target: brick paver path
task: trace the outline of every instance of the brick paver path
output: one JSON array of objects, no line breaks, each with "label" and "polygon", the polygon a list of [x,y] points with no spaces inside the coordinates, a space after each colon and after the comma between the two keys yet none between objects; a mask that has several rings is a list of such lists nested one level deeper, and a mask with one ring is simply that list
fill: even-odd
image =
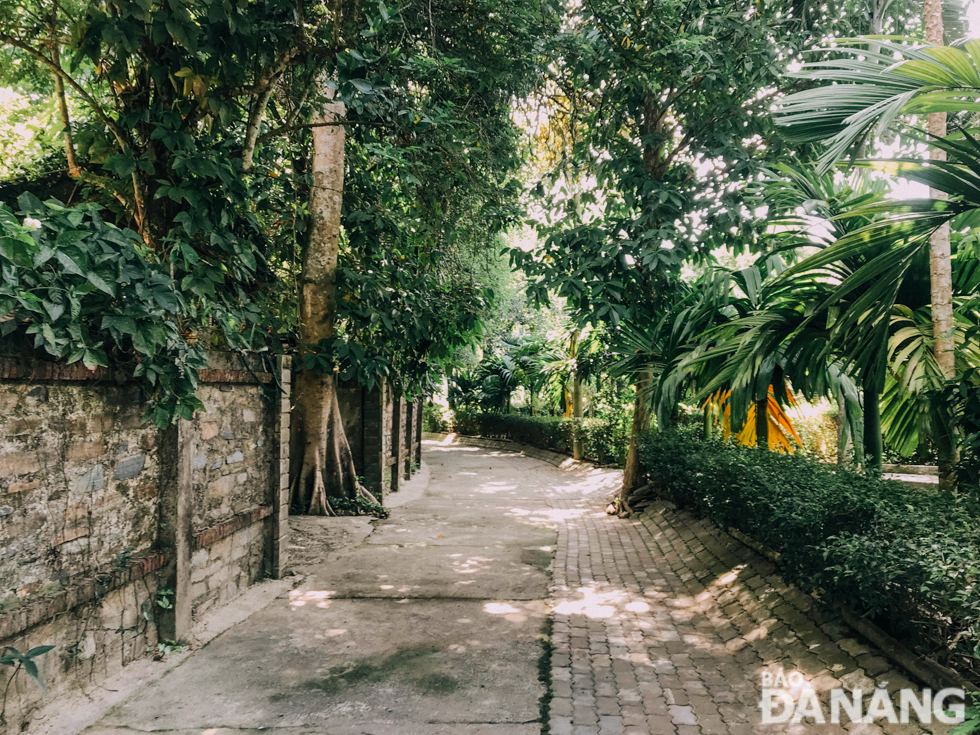
[{"label": "brick paver path", "polygon": [[662,502],[628,521],[604,514],[602,497],[586,500],[554,500],[560,524],[555,570],[550,735],[669,735],[778,733],[874,733],[905,734],[949,732],[948,724],[903,725],[876,718],[875,724],[821,724],[809,722],[762,725],[759,704],[762,672],[797,672],[815,692],[829,720],[829,692],[836,688],[872,690],[879,685],[892,692],[905,687],[920,689],[862,642],[823,620],[811,598],[782,581],[773,564],[712,525]]}]

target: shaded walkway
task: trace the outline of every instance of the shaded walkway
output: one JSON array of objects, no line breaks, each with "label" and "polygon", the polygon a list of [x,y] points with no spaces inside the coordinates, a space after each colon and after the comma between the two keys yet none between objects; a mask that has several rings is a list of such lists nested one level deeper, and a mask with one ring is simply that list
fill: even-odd
[{"label": "shaded walkway", "polygon": [[[539,703],[546,688],[539,681],[542,640],[549,614],[550,572],[557,537],[555,504],[594,493],[608,494],[617,474],[607,471],[560,472],[550,465],[510,453],[427,442],[424,455],[432,476],[424,496],[395,510],[391,519],[368,524],[362,519],[322,519],[325,525],[353,523],[363,534],[353,547],[319,562],[304,555],[308,565],[296,570],[307,577],[297,588],[220,636],[153,684],[144,688],[85,732],[90,734],[164,732],[192,735],[258,732],[345,735],[538,735],[541,731]],[[304,518],[303,545],[315,538]]]},{"label": "shaded walkway", "polygon": [[[428,441],[424,449],[432,480],[424,496],[397,509],[390,520],[371,523],[359,518],[343,532],[356,535],[350,548],[322,559],[305,553],[302,584],[225,633],[85,731],[91,735],[167,732],[179,735],[226,735],[258,732],[341,735],[677,735],[773,733],[941,733],[944,726],[761,724],[759,707],[761,672],[798,671],[825,702],[834,687],[895,689],[914,686],[870,648],[822,619],[807,596],[781,582],[772,564],[715,528],[661,502],[630,521],[607,516],[602,508],[619,481],[619,472],[579,466],[564,470],[493,443],[483,447]],[[552,652],[539,682],[539,666],[550,615]],[[324,529],[352,519],[323,519]]]}]

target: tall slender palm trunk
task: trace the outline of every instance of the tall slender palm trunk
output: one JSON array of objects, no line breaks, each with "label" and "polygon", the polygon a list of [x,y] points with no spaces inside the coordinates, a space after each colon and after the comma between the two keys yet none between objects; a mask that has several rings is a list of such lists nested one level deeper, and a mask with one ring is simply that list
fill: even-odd
[{"label": "tall slender palm trunk", "polygon": [[[930,246],[930,268],[931,302],[935,358],[945,378],[950,379],[955,376],[955,356],[951,333],[953,326],[950,229],[948,223],[941,226],[932,236]],[[925,37],[928,42],[940,45],[944,44],[943,9],[943,0],[925,0],[924,6],[925,20]],[[955,466],[957,459],[955,445],[950,441],[937,441],[939,448],[939,463],[940,489],[948,490],[955,486]],[[947,130],[946,112],[928,114],[927,128],[930,136],[945,137]],[[930,159],[934,161],[946,161],[946,151],[933,147],[930,151]],[[938,199],[947,198],[945,193],[931,188],[930,197]]]},{"label": "tall slender palm trunk", "polygon": [[580,461],[584,455],[581,423],[583,416],[582,393],[582,382],[577,366],[577,357],[578,341],[580,334],[579,330],[575,330],[571,337],[571,344],[570,355],[572,362],[572,389],[571,393],[572,403],[573,433],[573,458]]}]

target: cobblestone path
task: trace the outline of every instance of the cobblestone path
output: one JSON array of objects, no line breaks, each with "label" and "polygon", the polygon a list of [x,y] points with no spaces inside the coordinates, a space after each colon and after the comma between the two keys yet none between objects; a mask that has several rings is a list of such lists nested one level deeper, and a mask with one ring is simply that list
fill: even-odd
[{"label": "cobblestone path", "polygon": [[[773,564],[712,525],[662,502],[627,521],[605,515],[600,497],[589,501],[553,501],[561,521],[554,574],[551,735],[669,735],[778,733],[903,734],[948,732],[952,726],[939,724],[893,724],[879,717],[871,724],[850,722],[845,712],[841,724],[830,724],[829,700],[832,689],[873,691],[878,686],[892,693],[903,688],[920,689],[868,646],[823,620],[810,597],[783,582]],[[796,724],[761,724],[761,674],[781,671],[794,674],[792,681],[804,680],[814,690],[828,723],[818,724],[810,717]],[[898,711],[898,695],[891,698]]]}]

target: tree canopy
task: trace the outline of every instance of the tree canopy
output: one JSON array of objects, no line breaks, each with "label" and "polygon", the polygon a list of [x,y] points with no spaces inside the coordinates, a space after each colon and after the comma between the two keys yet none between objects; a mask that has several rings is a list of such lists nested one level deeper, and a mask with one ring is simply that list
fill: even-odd
[{"label": "tree canopy", "polygon": [[[0,120],[0,149],[19,153],[1,169],[0,322],[4,351],[131,368],[146,384],[158,424],[193,415],[196,373],[210,348],[299,355],[304,371],[372,385],[383,379],[405,394],[434,393],[447,375],[463,397],[485,396],[488,411],[506,411],[515,391],[537,393],[530,407],[580,417],[584,403],[624,404],[631,383],[634,429],[645,429],[649,408],[661,427],[678,420],[681,405],[722,399],[732,432],[752,420],[761,446],[768,411],[781,411],[798,398],[834,400],[859,458],[881,456],[874,436],[906,453],[931,441],[957,443],[960,429],[939,395],[976,367],[975,254],[978,54],[960,3],[945,4],[945,46],[920,40],[927,27],[920,2],[892,0],[722,2],[718,0],[588,0],[582,3],[441,0],[220,3],[209,0],[81,1],[0,0],[0,84],[11,103]],[[342,124],[345,134],[336,266],[329,275],[337,290],[329,337],[304,345],[299,322],[302,265],[311,243],[314,131]],[[947,333],[928,335],[937,279],[923,266],[930,236],[944,222],[953,226],[950,297],[955,319]],[[885,181],[894,175],[926,184],[943,195],[898,202]],[[953,344],[955,377],[928,355],[932,338]],[[925,135],[920,117],[949,112],[950,135]],[[923,161],[923,145],[942,152],[946,161]],[[327,104],[344,105],[342,118],[323,117]],[[901,152],[888,160],[874,158],[887,143]]]}]

